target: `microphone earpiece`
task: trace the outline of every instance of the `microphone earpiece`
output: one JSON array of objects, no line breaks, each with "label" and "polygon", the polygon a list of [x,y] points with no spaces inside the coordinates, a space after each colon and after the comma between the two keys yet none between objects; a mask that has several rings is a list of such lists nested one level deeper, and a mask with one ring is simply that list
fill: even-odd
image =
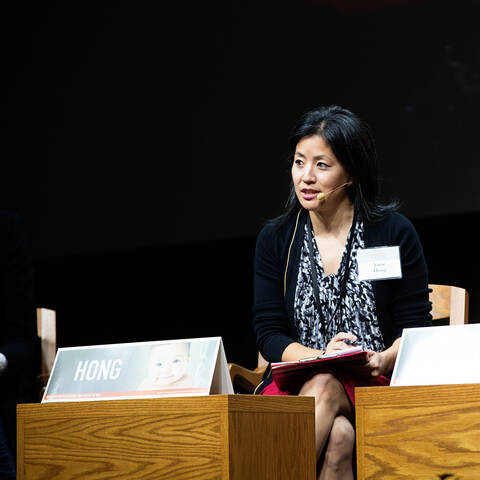
[{"label": "microphone earpiece", "polygon": [[350,186],[353,182],[354,181],[350,181],[348,182],[344,182],[346,183],[342,184],[327,192],[326,193],[322,192],[317,195],[317,199],[320,200],[324,199],[326,197],[331,193],[332,193],[336,190],[345,186]]}]

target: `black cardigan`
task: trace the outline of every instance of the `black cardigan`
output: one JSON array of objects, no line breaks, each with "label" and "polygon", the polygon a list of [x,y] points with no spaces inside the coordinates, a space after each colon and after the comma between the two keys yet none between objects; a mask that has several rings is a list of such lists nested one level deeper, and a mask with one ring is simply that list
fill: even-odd
[{"label": "black cardigan", "polygon": [[[265,226],[258,235],[254,263],[254,329],[257,340],[257,347],[267,361],[274,362],[281,361],[282,353],[288,345],[298,340],[294,324],[294,300],[304,229],[308,212],[302,209],[298,215],[293,215],[284,223],[274,222]],[[431,322],[427,267],[419,238],[411,222],[400,213],[389,213],[381,221],[374,223],[365,223],[364,234],[365,248],[380,246],[400,246],[402,270],[402,278],[393,280],[380,280],[372,282],[380,328],[387,348],[402,334],[403,328],[430,326]]]}]

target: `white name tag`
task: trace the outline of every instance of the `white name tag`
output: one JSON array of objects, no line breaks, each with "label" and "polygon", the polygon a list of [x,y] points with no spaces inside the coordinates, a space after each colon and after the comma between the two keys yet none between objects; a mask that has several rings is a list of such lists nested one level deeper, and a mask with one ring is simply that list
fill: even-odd
[{"label": "white name tag", "polygon": [[372,280],[395,279],[402,278],[400,255],[399,245],[390,247],[379,247],[363,249],[358,249],[357,254],[358,276],[359,280]]}]

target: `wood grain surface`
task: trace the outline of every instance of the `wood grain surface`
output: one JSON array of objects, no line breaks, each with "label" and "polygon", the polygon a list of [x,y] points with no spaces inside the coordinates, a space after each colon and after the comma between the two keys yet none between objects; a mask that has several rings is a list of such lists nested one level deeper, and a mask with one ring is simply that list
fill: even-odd
[{"label": "wood grain surface", "polygon": [[233,413],[230,417],[229,427],[230,445],[229,453],[230,475],[229,480],[262,479],[297,479],[314,480],[316,467],[314,413],[310,415],[300,415],[296,413],[279,413],[267,415],[263,413]]},{"label": "wood grain surface", "polygon": [[451,385],[404,387],[373,387],[356,389],[357,462],[358,470],[358,479],[440,479],[444,475],[450,474],[449,480],[480,479],[480,385]]},{"label": "wood grain surface", "polygon": [[[18,480],[102,480],[106,479],[131,480],[194,480],[221,479],[237,480],[249,478],[276,479],[291,479],[291,473],[308,471],[312,473],[294,477],[314,480],[314,399],[293,397],[257,397],[249,395],[217,395],[219,396],[37,404],[19,405],[17,409],[18,441]],[[266,465],[277,465],[274,472],[255,477],[255,472],[262,472]],[[281,459],[274,463],[277,453]]]}]

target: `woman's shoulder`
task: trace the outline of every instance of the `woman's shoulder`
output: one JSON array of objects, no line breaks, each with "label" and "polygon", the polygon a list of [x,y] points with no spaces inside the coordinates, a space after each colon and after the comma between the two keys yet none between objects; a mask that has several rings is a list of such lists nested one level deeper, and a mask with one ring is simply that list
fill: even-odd
[{"label": "woman's shoulder", "polygon": [[389,226],[390,228],[403,229],[407,228],[408,229],[414,228],[412,222],[403,214],[397,211],[393,211],[386,214],[383,220],[386,226]]},{"label": "woman's shoulder", "polygon": [[412,222],[403,214],[397,211],[393,211],[384,214],[380,219],[373,222],[366,222],[367,228],[377,229],[394,228],[409,228],[413,227]]},{"label": "woman's shoulder", "polygon": [[268,250],[277,255],[284,255],[292,237],[296,229],[301,227],[304,223],[302,213],[303,209],[290,215],[277,217],[267,222],[261,229],[257,237],[257,250]]},{"label": "woman's shoulder", "polygon": [[258,236],[264,238],[274,238],[281,239],[289,235],[291,231],[295,226],[298,220],[301,215],[301,211],[299,212],[297,211],[287,216],[283,215],[274,218],[266,222],[261,229]]},{"label": "woman's shoulder", "polygon": [[393,211],[384,215],[381,220],[367,224],[365,228],[369,238],[375,243],[378,243],[375,241],[386,241],[390,242],[395,241],[401,241],[406,238],[417,237],[417,233],[413,224],[405,215],[397,211]]}]

